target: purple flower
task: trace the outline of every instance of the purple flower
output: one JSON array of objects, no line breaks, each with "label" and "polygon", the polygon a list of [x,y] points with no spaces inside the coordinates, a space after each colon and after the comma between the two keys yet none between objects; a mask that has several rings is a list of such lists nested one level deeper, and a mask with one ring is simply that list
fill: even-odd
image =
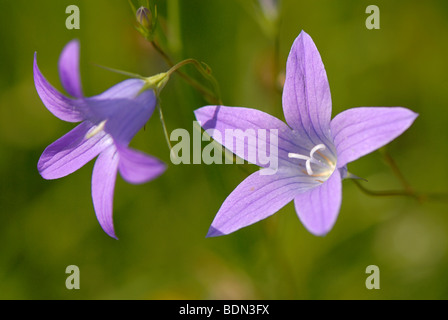
[{"label": "purple flower", "polygon": [[[385,145],[403,133],[415,120],[417,114],[405,108],[399,107],[363,107],[346,110],[331,120],[331,111],[332,105],[329,85],[325,69],[318,51],[310,36],[302,31],[293,44],[287,61],[286,76],[282,98],[284,115],[287,124],[276,118],[258,110],[246,108],[218,106],[206,106],[195,111],[196,118],[202,125],[203,129],[213,129],[223,133],[227,129],[239,129],[257,136],[252,141],[265,139],[266,135],[258,134],[259,129],[278,129],[278,144],[272,147],[277,150],[278,162],[278,171],[274,174],[261,174],[266,168],[254,173],[244,180],[224,201],[211,226],[207,236],[218,236],[230,233],[261,220],[273,214],[293,200],[298,217],[311,233],[317,235],[324,235],[330,231],[335,223],[340,209],[342,197],[342,180],[347,174],[347,164]],[[222,144],[241,158],[248,160],[246,141],[246,148],[235,149],[233,142],[223,139]]]},{"label": "purple flower", "polygon": [[162,162],[155,158],[128,147],[131,140],[138,131],[144,126],[151,116],[157,103],[154,92],[150,90],[140,92],[145,84],[145,80],[137,79],[129,79],[117,84],[101,94],[91,97],[84,97],[81,86],[79,68],[79,42],[75,40],[67,44],[61,54],[58,65],[60,78],[64,88],[73,98],[66,97],[58,91],[47,81],[38,68],[35,53],[34,62],[34,77],[36,89],[44,105],[59,119],[69,122],[82,122],[78,126],[50,145],[45,149],[38,162],[38,170],[44,179],[55,179],[63,177],[77,170],[98,155],[93,171],[92,180],[92,195],[95,212],[100,225],[109,236],[116,238],[113,223],[113,196],[117,170],[126,181],[135,184],[143,183],[155,178],[164,172],[165,166]]}]

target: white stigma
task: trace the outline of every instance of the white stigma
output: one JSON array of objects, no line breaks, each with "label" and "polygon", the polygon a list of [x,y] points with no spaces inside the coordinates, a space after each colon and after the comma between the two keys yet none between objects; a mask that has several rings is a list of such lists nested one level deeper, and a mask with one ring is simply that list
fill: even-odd
[{"label": "white stigma", "polygon": [[[317,151],[326,149],[326,146],[323,144],[318,144],[311,149],[310,154],[309,156],[305,156],[300,154],[292,153],[288,153],[288,157],[290,158],[294,158],[304,160],[306,160],[305,167],[306,167],[306,171],[309,176],[313,176],[314,172],[311,167],[311,163],[313,163],[321,166],[330,167],[331,169],[331,173],[334,168],[334,164],[326,157],[319,152],[319,153],[326,161],[326,163],[314,158],[314,155]],[[325,174],[322,175],[326,175],[326,172]],[[321,175],[320,173],[319,176]]]},{"label": "white stigma", "polygon": [[94,136],[103,130],[106,124],[107,120],[103,120],[102,122],[95,126],[94,126],[86,133],[85,138],[88,139],[92,138]]},{"label": "white stigma", "polygon": [[326,149],[325,145],[323,144],[319,144],[317,145],[311,149],[310,153],[310,157],[313,158],[314,153],[319,150],[323,150]]}]

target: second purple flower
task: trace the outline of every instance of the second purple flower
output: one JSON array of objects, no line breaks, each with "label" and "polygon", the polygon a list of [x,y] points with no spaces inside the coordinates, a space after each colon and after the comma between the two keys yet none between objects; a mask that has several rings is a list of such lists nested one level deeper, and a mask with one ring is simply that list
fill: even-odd
[{"label": "second purple flower", "polygon": [[40,72],[35,55],[34,60],[34,77],[36,90],[47,109],[60,119],[69,122],[82,122],[77,127],[47,147],[39,159],[38,166],[39,173],[46,179],[55,179],[63,177],[77,170],[98,155],[92,174],[92,198],[97,218],[102,228],[109,236],[116,238],[113,222],[113,197],[117,170],[128,183],[139,184],[152,180],[162,174],[167,166],[159,160],[127,146],[138,131],[144,126],[151,116],[157,104],[157,100],[153,90],[146,90],[145,81],[141,79],[131,79],[121,82],[102,93],[92,97],[84,97],[80,80],[79,65],[79,42],[75,40],[67,44],[61,54],[59,61],[59,73],[63,88],[74,98],[69,98],[58,91],[50,84]]}]

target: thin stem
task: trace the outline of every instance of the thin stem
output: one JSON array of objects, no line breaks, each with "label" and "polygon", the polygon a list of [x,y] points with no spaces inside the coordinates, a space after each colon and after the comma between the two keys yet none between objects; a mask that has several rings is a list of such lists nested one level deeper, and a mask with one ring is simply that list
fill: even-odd
[{"label": "thin stem", "polygon": [[162,49],[157,43],[156,41],[152,40],[150,42],[154,49],[160,54],[167,64],[170,67],[174,66],[174,64],[171,60],[170,58]]},{"label": "thin stem", "polygon": [[131,78],[136,78],[144,80],[145,78],[140,75],[133,73],[132,73],[125,71],[104,66],[97,64],[93,64],[96,66],[109,71],[123,75],[124,75]]},{"label": "thin stem", "polygon": [[407,192],[411,193],[415,193],[414,189],[412,187],[409,183],[405,178],[395,161],[387,150],[383,150],[383,155],[386,162],[391,168],[393,173],[398,179]]},{"label": "thin stem", "polygon": [[390,196],[405,196],[413,198],[418,201],[422,202],[430,200],[448,202],[448,193],[418,193],[413,190],[400,190],[378,191],[373,191],[366,188],[356,179],[351,179],[355,184],[361,191],[370,196],[377,196],[381,197]]},{"label": "thin stem", "polygon": [[446,193],[429,193],[427,194],[422,194],[420,195],[421,199],[421,201],[426,201],[431,200],[444,202],[448,202],[448,194]]},{"label": "thin stem", "polygon": [[157,107],[159,112],[159,117],[162,124],[162,126],[166,141],[170,151],[171,151],[172,147],[169,137],[168,131],[166,125],[163,114],[160,100],[158,99]]},{"label": "thin stem", "polygon": [[397,164],[390,154],[384,149],[382,149],[381,152],[386,162],[390,167],[393,173],[398,179],[405,190],[374,191],[370,190],[362,185],[359,180],[353,179],[352,180],[359,189],[366,194],[372,196],[407,196],[415,199],[420,202],[431,200],[448,202],[448,193],[424,193],[416,192],[414,188],[411,186],[402,173]]},{"label": "thin stem", "polygon": [[408,196],[416,198],[418,196],[405,190],[399,190],[379,191],[373,191],[366,188],[357,180],[353,179],[352,180],[355,184],[360,190],[368,195],[373,196]]},{"label": "thin stem", "polygon": [[128,2],[134,15],[135,15],[136,11],[136,9],[134,5],[131,0],[128,0]]},{"label": "thin stem", "polygon": [[[195,67],[211,82],[215,89],[216,95],[197,81],[185,73],[179,70],[175,70],[185,81],[203,95],[207,101],[213,104],[222,104],[220,99],[219,88],[215,79],[211,75],[204,72],[202,66],[195,60]],[[157,9],[155,6],[154,11],[154,23],[150,31],[140,28],[136,28],[162,57],[170,68],[175,66],[175,65],[170,57],[154,39],[153,33],[157,23]],[[181,46],[179,16],[179,4],[177,0],[169,1],[170,5],[170,12],[174,17],[172,20],[171,31],[176,39],[173,44],[176,50],[180,50]],[[131,0],[128,1],[135,15],[135,7]],[[207,65],[207,70],[209,69]]]},{"label": "thin stem", "polygon": [[[206,76],[202,69],[202,66],[196,60],[192,59],[188,59],[181,62],[176,66],[169,57],[154,40],[151,43],[156,51],[161,55],[170,68],[174,68],[173,72],[176,72],[190,85],[203,95],[206,100],[211,103],[219,105],[222,104],[221,100],[219,97],[219,89],[217,89],[217,84],[215,79],[210,76]],[[199,71],[211,81],[217,92],[216,95],[207,88],[202,85],[197,81],[189,76],[185,73],[177,69],[182,66],[190,63],[194,64]]]}]

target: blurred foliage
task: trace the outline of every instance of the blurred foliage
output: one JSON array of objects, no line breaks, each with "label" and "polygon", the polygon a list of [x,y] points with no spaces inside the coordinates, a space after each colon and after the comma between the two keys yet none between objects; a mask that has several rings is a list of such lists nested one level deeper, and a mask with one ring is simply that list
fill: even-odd
[{"label": "blurred foliage", "polygon": [[[135,29],[136,21],[126,0],[60,0],[18,1],[5,0],[0,3],[0,148],[0,299],[448,299],[448,219],[446,202],[417,202],[411,198],[366,196],[350,181],[344,181],[342,209],[334,229],[326,237],[314,237],[302,226],[291,203],[268,219],[224,237],[205,238],[209,226],[224,199],[254,168],[249,165],[171,165],[161,125],[156,114],[132,142],[133,146],[158,157],[169,164],[167,172],[158,179],[136,187],[117,178],[114,205],[114,219],[119,241],[110,238],[101,230],[94,213],[89,190],[93,161],[69,177],[52,181],[42,180],[35,167],[43,149],[74,126],[52,116],[42,104],[34,88],[32,69],[33,55],[36,51],[39,67],[50,82],[61,90],[57,72],[57,60],[64,45],[74,37],[81,41],[81,72],[84,91],[88,96],[98,94],[125,77],[100,68],[96,64],[149,76],[169,69],[164,61]],[[424,192],[447,192],[448,124],[448,5],[446,1],[375,1],[381,11],[381,30],[367,30],[365,25],[367,1],[308,1],[282,0],[279,12],[279,23],[275,29],[262,28],[247,0],[151,0],[158,8],[161,29],[168,37],[160,40],[175,62],[190,57],[206,62],[219,82],[224,104],[257,108],[282,118],[281,93],[276,86],[277,74],[283,70],[291,44],[302,29],[312,36],[325,64],[332,92],[333,115],[355,106],[405,106],[420,114],[414,125],[387,148],[414,188]],[[168,129],[184,128],[192,132],[193,110],[206,104],[203,98],[175,74],[162,92],[161,101]],[[369,180],[368,187],[374,190],[395,189],[401,187],[380,154],[376,152],[349,165],[350,171]],[[371,264],[381,267],[381,290],[366,290],[366,267]],[[65,268],[72,263],[80,267],[81,290],[67,290]],[[80,7],[80,30],[67,30],[65,8],[72,3]],[[185,67],[184,71],[203,82],[193,67]]]}]

